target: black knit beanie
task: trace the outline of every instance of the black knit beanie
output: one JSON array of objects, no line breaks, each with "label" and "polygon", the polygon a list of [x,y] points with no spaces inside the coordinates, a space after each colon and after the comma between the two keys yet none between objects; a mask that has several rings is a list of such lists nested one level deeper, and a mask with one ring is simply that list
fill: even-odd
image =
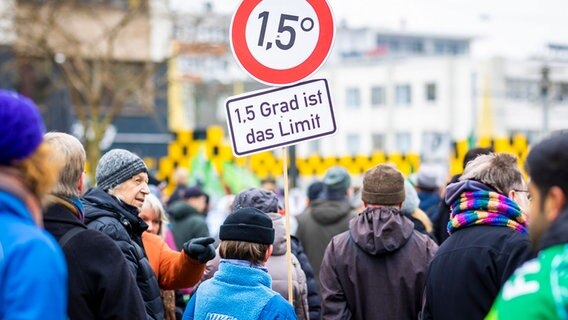
[{"label": "black knit beanie", "polygon": [[219,235],[220,240],[228,240],[243,241],[252,243],[269,244],[273,244],[275,231],[273,228],[272,220],[264,213],[258,209],[254,208],[243,208],[233,212],[227,217],[222,225],[221,224]]}]

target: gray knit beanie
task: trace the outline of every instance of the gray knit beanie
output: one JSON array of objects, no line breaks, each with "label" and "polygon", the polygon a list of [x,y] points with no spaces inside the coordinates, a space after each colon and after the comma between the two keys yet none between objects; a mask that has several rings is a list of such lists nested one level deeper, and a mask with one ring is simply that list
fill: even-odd
[{"label": "gray knit beanie", "polygon": [[102,190],[107,191],[136,175],[143,172],[147,172],[147,167],[141,158],[134,154],[124,149],[113,149],[103,155],[99,161],[96,170],[96,176],[97,186]]},{"label": "gray knit beanie", "polygon": [[367,170],[364,176],[363,183],[362,200],[368,204],[381,205],[397,205],[402,203],[405,199],[404,179],[402,174],[397,169],[390,165],[382,164],[371,169]]}]

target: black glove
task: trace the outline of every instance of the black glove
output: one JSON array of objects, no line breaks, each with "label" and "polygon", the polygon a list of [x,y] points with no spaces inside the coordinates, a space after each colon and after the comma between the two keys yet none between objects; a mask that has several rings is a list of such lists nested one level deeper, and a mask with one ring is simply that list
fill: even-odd
[{"label": "black glove", "polygon": [[204,264],[208,261],[214,258],[216,254],[213,244],[215,240],[210,237],[199,237],[191,240],[183,244],[183,249],[186,254],[190,257],[196,260],[202,264]]}]

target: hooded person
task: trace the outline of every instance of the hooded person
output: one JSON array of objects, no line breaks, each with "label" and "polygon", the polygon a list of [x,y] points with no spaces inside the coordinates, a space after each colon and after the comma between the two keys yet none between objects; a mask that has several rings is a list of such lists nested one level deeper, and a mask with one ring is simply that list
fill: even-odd
[{"label": "hooded person", "polygon": [[298,224],[296,235],[302,243],[310,263],[313,268],[316,279],[319,279],[319,271],[325,250],[332,237],[347,230],[349,226],[349,221],[356,215],[348,198],[347,193],[351,183],[351,178],[347,170],[342,167],[337,166],[329,168],[323,179],[323,189],[320,191],[317,199],[310,202],[310,205],[305,212],[297,216]]},{"label": "hooded person", "polygon": [[292,306],[279,294],[271,289],[272,281],[265,265],[270,258],[275,238],[275,232],[272,221],[265,213],[255,208],[246,207],[232,212],[226,219],[220,229],[220,241],[219,252],[221,259],[218,270],[212,278],[203,282],[192,296],[184,313],[183,320],[202,319],[251,319],[280,320],[297,319]]},{"label": "hooded person", "polygon": [[[164,271],[160,269],[156,276],[144,248],[142,237],[143,232],[147,230],[148,225],[138,216],[146,197],[149,193],[147,168],[142,159],[129,151],[121,149],[113,149],[108,152],[100,159],[96,169],[97,186],[87,191],[82,200],[85,208],[85,222],[89,229],[101,231],[114,240],[126,258],[132,277],[136,280],[144,301],[147,316],[151,319],[164,319],[164,313],[162,301],[160,295],[160,284],[167,289],[171,289],[167,284],[167,280],[176,280],[171,277],[163,276]],[[198,238],[183,244],[183,252],[188,257],[203,264],[214,257],[214,249],[211,244],[214,240],[210,238]],[[158,245],[164,241],[157,236],[149,234],[146,238],[152,238]],[[181,255],[178,260],[190,260]],[[187,264],[197,267],[195,263],[187,261]],[[172,271],[168,267],[164,270]]]},{"label": "hooded person", "polygon": [[0,319],[65,319],[67,300],[67,269],[63,254],[53,237],[43,229],[42,212],[42,203],[57,181],[61,167],[56,161],[52,161],[55,151],[42,141],[45,128],[38,109],[30,99],[11,91],[0,90],[0,223],[2,227],[0,234]]},{"label": "hooded person", "polygon": [[[286,236],[284,218],[279,212],[279,201],[277,197],[273,192],[257,188],[250,188],[237,194],[232,204],[232,211],[244,208],[250,207],[258,209],[266,214],[272,221],[275,231],[275,235],[272,254],[265,266],[272,278],[272,288],[286,299],[288,298],[287,266],[286,247]],[[292,274],[294,309],[299,319],[320,319],[320,298],[317,289],[317,284],[313,275],[312,269],[306,256],[301,251],[301,245],[297,239],[292,236],[292,262],[293,270]],[[210,279],[218,269],[220,258],[216,258],[208,263],[204,279]]]},{"label": "hooded person", "polygon": [[368,170],[363,177],[362,200],[366,209],[350,222],[349,230],[334,237],[327,247],[320,271],[322,302],[322,319],[331,319],[412,319],[417,317],[420,309],[427,267],[437,249],[437,245],[426,235],[414,230],[414,224],[400,210],[405,197],[404,178],[396,168],[383,164]]}]

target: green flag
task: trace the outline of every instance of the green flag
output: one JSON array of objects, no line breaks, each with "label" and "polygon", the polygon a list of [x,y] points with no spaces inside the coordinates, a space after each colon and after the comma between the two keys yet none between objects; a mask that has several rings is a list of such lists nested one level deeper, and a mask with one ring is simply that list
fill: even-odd
[{"label": "green flag", "polygon": [[230,189],[233,194],[236,194],[245,189],[253,187],[258,188],[260,185],[260,181],[255,174],[245,169],[238,166],[232,162],[227,161],[223,163],[223,171],[222,178],[225,183]]},{"label": "green flag", "polygon": [[207,159],[203,147],[202,147],[197,155],[194,156],[191,160],[191,170],[188,181],[188,185],[198,185],[214,200],[215,200],[224,195],[223,189],[220,178],[216,171],[214,166],[211,161]]}]

